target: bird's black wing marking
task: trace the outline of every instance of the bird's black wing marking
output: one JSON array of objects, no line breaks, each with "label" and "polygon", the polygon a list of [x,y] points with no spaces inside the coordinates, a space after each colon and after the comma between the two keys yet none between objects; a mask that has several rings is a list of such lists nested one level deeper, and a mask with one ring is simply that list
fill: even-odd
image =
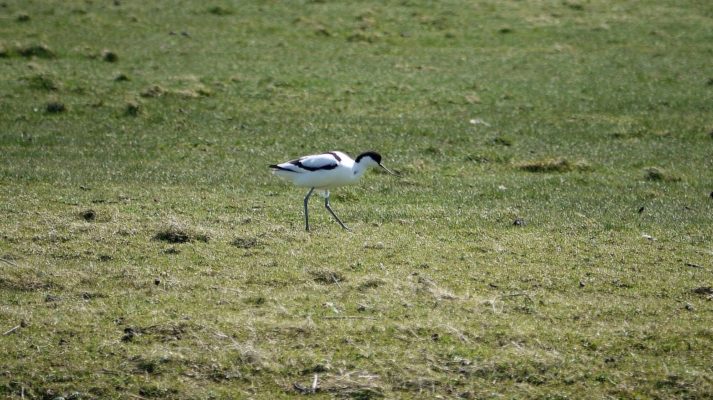
[{"label": "bird's black wing marking", "polygon": [[304,164],[299,160],[292,160],[294,161],[290,161],[290,163],[302,169],[309,171],[330,170],[335,169],[338,165],[337,163],[323,164],[324,165],[314,166],[309,166]]},{"label": "bird's black wing marking", "polygon": [[295,160],[289,161],[290,164],[297,166],[297,167],[308,171],[331,170],[337,168],[338,164],[332,157],[334,156],[328,153],[327,153],[320,155],[303,157]]},{"label": "bird's black wing marking", "polygon": [[329,152],[326,154],[329,154],[333,156],[336,160],[338,162],[342,161],[341,160],[341,157],[335,152]]}]

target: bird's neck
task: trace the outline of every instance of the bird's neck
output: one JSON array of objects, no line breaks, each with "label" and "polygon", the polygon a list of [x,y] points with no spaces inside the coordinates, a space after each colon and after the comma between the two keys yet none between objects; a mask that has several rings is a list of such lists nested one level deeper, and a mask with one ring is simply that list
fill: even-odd
[{"label": "bird's neck", "polygon": [[353,168],[353,173],[354,179],[358,179],[359,178],[365,173],[368,168],[366,164],[360,163],[356,163]]}]

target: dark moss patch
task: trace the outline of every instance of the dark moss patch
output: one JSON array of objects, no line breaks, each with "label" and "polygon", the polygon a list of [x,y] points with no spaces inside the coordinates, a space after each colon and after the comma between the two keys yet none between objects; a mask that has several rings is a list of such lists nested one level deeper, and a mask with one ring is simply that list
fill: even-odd
[{"label": "dark moss patch", "polygon": [[497,136],[499,137],[495,137],[492,141],[492,144],[496,145],[509,147],[513,145],[513,140],[510,138],[506,136]]},{"label": "dark moss patch", "polygon": [[46,112],[52,114],[56,114],[63,113],[67,111],[67,107],[62,103],[57,101],[51,101],[46,104],[45,108]]},{"label": "dark moss patch", "polygon": [[114,52],[109,50],[104,50],[102,53],[101,57],[103,61],[113,63],[118,62],[119,58],[117,54],[117,53]]},{"label": "dark moss patch", "polygon": [[26,82],[30,88],[38,90],[49,91],[56,91],[60,89],[61,85],[58,79],[54,76],[50,74],[44,73],[39,73],[34,75],[22,78],[21,80]]},{"label": "dark moss patch", "polygon": [[171,225],[157,232],[153,239],[156,240],[177,244],[197,241],[202,242],[208,242],[210,238],[207,234],[195,232],[177,225]]},{"label": "dark moss patch", "polygon": [[126,103],[125,110],[125,115],[129,116],[134,117],[138,116],[141,112],[141,105],[137,102],[131,101]]},{"label": "dark moss patch", "polygon": [[233,11],[227,8],[219,6],[213,6],[208,9],[208,13],[213,15],[220,16],[225,16],[233,14]]},{"label": "dark moss patch", "polygon": [[18,279],[10,277],[0,277],[0,289],[4,290],[22,292],[29,292],[43,290],[48,290],[52,289],[57,290],[61,290],[61,287],[51,282],[44,281],[37,277],[23,277],[22,279]]},{"label": "dark moss patch", "polygon": [[199,233],[195,235],[195,240],[201,242],[205,243],[209,242],[210,238],[207,234],[201,233]]},{"label": "dark moss patch", "polygon": [[87,209],[89,210],[82,211],[80,214],[81,218],[88,222],[94,221],[96,218],[96,212],[91,209]]},{"label": "dark moss patch", "polygon": [[355,42],[374,43],[382,39],[383,35],[379,32],[367,31],[358,30],[347,36],[347,41],[351,42]]},{"label": "dark moss patch", "polygon": [[16,51],[20,56],[29,58],[30,57],[34,57],[47,59],[51,59],[56,57],[55,52],[50,49],[47,45],[43,44],[31,44],[33,45],[20,46],[16,48]]},{"label": "dark moss patch", "polygon": [[517,167],[525,171],[536,173],[562,172],[581,171],[589,170],[590,168],[588,164],[584,161],[572,162],[563,158],[556,158],[554,159],[545,159],[526,162],[518,164]]},{"label": "dark moss patch", "polygon": [[584,10],[584,6],[581,4],[577,2],[564,1],[563,5],[572,10],[578,11],[582,11]]},{"label": "dark moss patch", "polygon": [[154,237],[154,239],[171,243],[186,243],[191,241],[192,239],[188,233],[179,228],[171,227],[161,231],[157,233]]},{"label": "dark moss patch", "polygon": [[234,239],[230,244],[236,247],[246,249],[250,248],[257,247],[260,245],[259,241],[255,238],[241,238],[239,237]]},{"label": "dark moss patch", "polygon": [[701,295],[713,296],[713,287],[707,286],[704,286],[693,289],[693,293]]}]

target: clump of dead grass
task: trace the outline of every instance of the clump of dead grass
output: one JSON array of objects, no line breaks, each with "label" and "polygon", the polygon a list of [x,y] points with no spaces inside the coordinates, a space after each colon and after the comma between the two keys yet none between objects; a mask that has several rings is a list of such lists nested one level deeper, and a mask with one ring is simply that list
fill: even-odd
[{"label": "clump of dead grass", "polygon": [[346,277],[342,273],[338,271],[334,271],[327,269],[319,269],[317,270],[310,271],[310,275],[312,276],[314,281],[323,284],[338,284],[345,281]]},{"label": "clump of dead grass", "polygon": [[386,284],[386,281],[380,278],[370,278],[365,280],[358,285],[358,290],[360,291],[364,291],[377,288]]},{"label": "clump of dead grass", "polygon": [[51,59],[56,58],[56,54],[50,47],[45,44],[41,43],[37,43],[33,44],[21,45],[19,43],[12,48],[7,50],[7,55],[16,55],[27,58],[31,58],[33,57],[47,59]]},{"label": "clump of dead grass", "polygon": [[58,78],[51,74],[42,72],[26,77],[20,79],[27,83],[30,88],[38,90],[51,91],[58,91],[62,86]]},{"label": "clump of dead grass", "polygon": [[425,276],[422,276],[418,274],[415,274],[414,277],[416,277],[416,282],[415,289],[417,293],[422,293],[427,294],[431,296],[436,300],[455,300],[459,298],[456,295],[444,288],[439,286],[437,283]]},{"label": "clump of dead grass", "polygon": [[207,97],[212,95],[212,92],[209,88],[202,84],[194,84],[188,87],[176,89],[167,89],[157,83],[146,88],[138,94],[145,98],[157,98],[171,95],[186,98],[194,98]]},{"label": "clump of dead grass", "polygon": [[681,178],[661,168],[657,167],[649,167],[644,170],[644,179],[651,181],[655,181],[676,182],[681,180]]},{"label": "clump of dead grass", "polygon": [[167,90],[161,86],[159,85],[152,85],[140,92],[140,97],[153,98],[160,97],[166,94]]},{"label": "clump of dead grass", "polygon": [[210,239],[209,235],[201,230],[187,227],[181,223],[171,222],[162,228],[154,235],[153,239],[170,243],[185,243],[197,241],[207,243]]},{"label": "clump of dead grass", "polygon": [[237,237],[230,243],[234,246],[240,248],[246,249],[253,248],[259,246],[260,246],[260,242],[255,238],[251,237],[245,238],[241,237]]},{"label": "clump of dead grass", "polygon": [[544,159],[529,161],[516,164],[516,167],[522,170],[535,173],[565,172],[578,171],[586,171],[591,169],[591,167],[585,160],[571,161],[564,158],[548,158]]}]

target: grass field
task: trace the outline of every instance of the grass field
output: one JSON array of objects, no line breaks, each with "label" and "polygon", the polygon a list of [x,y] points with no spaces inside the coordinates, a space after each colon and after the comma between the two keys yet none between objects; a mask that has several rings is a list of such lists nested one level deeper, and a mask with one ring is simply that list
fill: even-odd
[{"label": "grass field", "polygon": [[[12,399],[335,398],[580,399],[584,398],[701,399],[713,397],[713,5],[707,0],[615,1],[591,0],[491,1],[267,1],[3,0],[0,9],[0,397]],[[303,232],[302,191],[270,175],[267,164],[327,150],[379,151],[398,177],[371,171],[358,185],[333,191],[332,206],[354,233],[343,232],[315,198],[311,213],[312,233]]]}]

